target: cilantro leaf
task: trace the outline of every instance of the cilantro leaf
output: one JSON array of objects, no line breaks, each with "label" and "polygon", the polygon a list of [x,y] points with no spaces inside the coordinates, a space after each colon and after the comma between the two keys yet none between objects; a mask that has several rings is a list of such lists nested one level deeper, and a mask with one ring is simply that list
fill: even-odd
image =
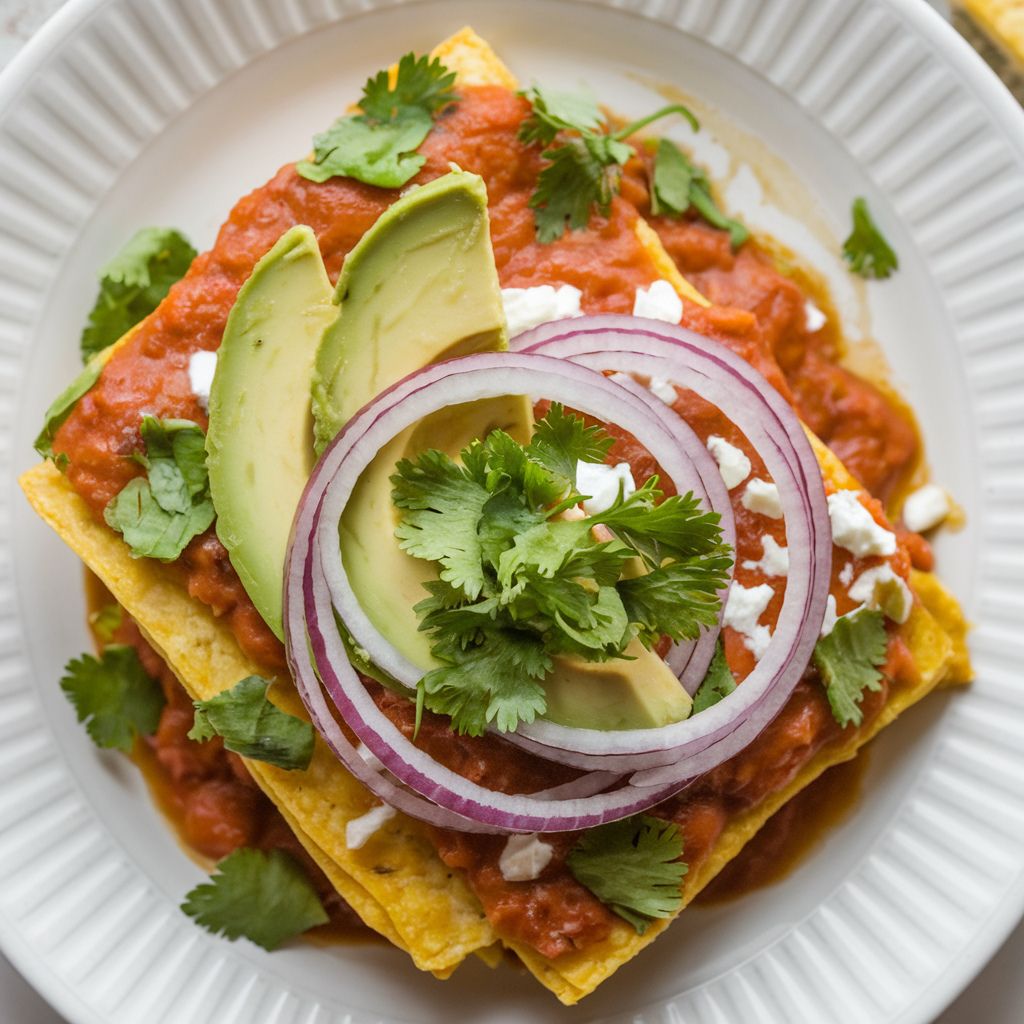
[{"label": "cilantro leaf", "polygon": [[106,647],[99,659],[87,654],[68,662],[59,685],[74,707],[79,721],[84,723],[88,733],[96,745],[102,748],[117,748],[129,753],[137,736],[153,734],[156,730],[165,701],[159,684],[146,673],[134,648],[126,645],[111,645]]},{"label": "cilantro leaf", "polygon": [[181,907],[183,912],[209,931],[233,940],[243,936],[265,949],[273,950],[286,940],[328,921],[328,916],[310,880],[297,861],[282,850],[262,851],[241,847],[219,862],[209,882],[201,884],[190,891]]},{"label": "cilantro leaf", "polygon": [[549,161],[538,177],[537,186],[528,203],[534,212],[538,241],[549,243],[561,237],[567,226],[574,230],[587,227],[592,209],[607,215],[613,197],[619,191],[622,167],[636,152],[624,140],[654,120],[672,113],[682,114],[696,130],[697,121],[688,109],[679,105],[667,106],[614,132],[607,131],[606,119],[590,96],[547,90],[535,85],[521,94],[531,103],[531,112],[520,126],[519,137],[524,143],[544,145],[542,156]]},{"label": "cilantro leaf", "polygon": [[425,163],[425,157],[415,152],[429,133],[432,123],[430,115],[412,109],[385,123],[371,123],[355,114],[340,118],[329,128],[314,137],[314,159],[300,161],[296,166],[300,176],[315,182],[323,182],[335,176],[346,177],[384,188],[397,188],[407,183]]},{"label": "cilantro leaf", "polygon": [[692,206],[712,226],[729,231],[732,249],[739,248],[750,234],[742,223],[725,215],[717,206],[712,197],[711,184],[704,171],[692,164],[679,147],[667,138],[659,139],[653,166],[651,188],[651,214],[681,216]]},{"label": "cilantro leaf", "polygon": [[680,860],[683,853],[683,838],[676,824],[646,815],[640,815],[588,830],[567,857],[566,864],[573,876],[611,910],[631,924],[642,935],[653,919],[670,917],[682,907],[681,883],[687,872],[687,865]]},{"label": "cilantro leaf", "polygon": [[535,459],[545,465],[554,473],[575,484],[577,462],[603,463],[613,443],[613,438],[596,425],[588,426],[582,418],[566,411],[560,403],[552,403],[548,412],[537,424],[528,450]]},{"label": "cilantro leaf", "polygon": [[104,517],[109,526],[122,534],[134,557],[151,557],[166,561],[174,561],[193,537],[204,532],[213,522],[215,513],[209,490],[204,434],[196,424],[186,420],[161,420],[145,415],[140,429],[147,451],[135,457],[147,470],[146,477],[135,477],[106,506]]},{"label": "cilantro leaf", "polygon": [[857,197],[852,204],[851,212],[853,225],[850,235],[844,241],[842,251],[852,271],[865,278],[886,279],[899,267],[898,257],[874,222],[864,197]]},{"label": "cilantro leaf", "polygon": [[708,558],[689,558],[658,567],[645,574],[620,581],[617,588],[630,621],[640,625],[639,638],[647,647],[653,646],[662,635],[675,641],[696,639],[701,625],[711,627],[717,625],[720,602],[717,593],[727,582],[731,559],[725,555]]},{"label": "cilantro leaf", "polygon": [[311,724],[279,709],[266,696],[272,682],[254,674],[243,679],[230,689],[206,701],[195,701],[194,724],[188,735],[191,740],[204,741],[216,735],[221,736],[227,749],[245,757],[266,762],[286,770],[307,770],[314,751],[314,731]]},{"label": "cilantro leaf", "polygon": [[661,500],[662,493],[657,486],[657,477],[651,477],[631,495],[624,497],[621,492],[615,503],[608,509],[591,517],[590,524],[602,523],[645,560],[651,568],[658,568],[666,558],[686,559],[696,556],[716,556],[724,554],[721,545],[720,517],[715,513],[704,512],[694,494],[677,495]]},{"label": "cilantro leaf", "polygon": [[441,579],[462,590],[468,598],[474,599],[480,595],[485,583],[482,565],[482,550],[476,529],[484,506],[491,496],[488,490],[472,479],[464,468],[440,451],[428,449],[414,461],[402,460],[391,478],[393,502],[402,512],[396,535],[401,547],[412,556],[441,563]]},{"label": "cilantro leaf", "polygon": [[52,445],[58,429],[70,415],[80,399],[90,390],[97,380],[102,369],[102,361],[92,359],[70,385],[53,401],[44,414],[44,424],[34,443],[35,450],[43,459],[52,459],[59,469],[64,470],[68,460],[65,454],[55,454]]},{"label": "cilantro leaf", "polygon": [[854,613],[840,617],[830,633],[818,640],[813,655],[813,660],[821,675],[833,715],[841,727],[851,724],[858,726],[863,722],[863,713],[859,706],[866,691],[878,691],[881,687],[882,672],[878,669],[886,662],[888,639],[881,611],[862,609]]},{"label": "cilantro leaf", "polygon": [[705,677],[694,694],[691,716],[697,714],[719,702],[736,689],[736,682],[726,660],[723,646],[720,640]]},{"label": "cilantro leaf", "polygon": [[434,115],[457,99],[452,88],[456,77],[438,59],[408,53],[401,58],[393,80],[387,68],[367,80],[359,106],[361,112],[339,118],[324,132],[314,136],[314,160],[302,160],[295,166],[299,175],[314,182],[323,182],[334,176],[349,177],[378,187],[397,188],[408,182],[426,162],[416,151],[431,130]]},{"label": "cilantro leaf", "polygon": [[510,630],[488,630],[482,643],[465,649],[455,643],[434,646],[433,652],[444,664],[425,675],[420,684],[427,706],[434,712],[451,716],[453,728],[459,733],[474,736],[482,735],[488,723],[494,722],[500,731],[513,731],[521,721],[529,723],[546,709],[545,693],[540,681],[551,671],[552,663],[539,638]]},{"label": "cilantro leaf", "polygon": [[[547,700],[540,682],[552,666],[551,656],[566,654],[597,662],[622,656],[636,635],[650,646],[661,636],[693,636],[701,624],[715,622],[730,557],[715,516],[702,511],[691,494],[662,501],[654,480],[594,518],[561,518],[559,512],[582,501],[573,483],[579,461],[602,459],[612,443],[606,433],[555,405],[540,422],[530,443],[524,446],[500,430],[464,448],[461,465],[436,449],[397,464],[391,497],[400,514],[396,537],[408,553],[439,564],[441,578],[425,583],[428,596],[414,607],[422,630],[431,635],[431,652],[443,665],[420,680],[416,706],[452,716],[455,729],[478,736],[492,721],[503,732],[544,712]],[[642,551],[654,572],[635,581],[620,579]],[[618,535],[609,540],[596,538],[592,526],[605,520]]]},{"label": "cilantro leaf", "polygon": [[82,360],[87,360],[113,343],[155,309],[167,294],[171,286],[185,275],[197,253],[188,240],[176,229],[148,227],[139,230],[101,270],[99,292],[81,337]]}]

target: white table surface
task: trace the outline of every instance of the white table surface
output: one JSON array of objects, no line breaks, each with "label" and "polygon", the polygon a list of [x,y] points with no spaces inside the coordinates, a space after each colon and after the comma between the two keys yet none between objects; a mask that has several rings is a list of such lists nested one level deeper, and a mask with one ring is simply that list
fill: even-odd
[{"label": "white table surface", "polygon": [[[934,1024],[1021,1024],[1024,1018],[1024,928],[1023,922],[987,967],[974,982]],[[62,1024],[62,1020],[0,954],[0,1020],[5,1024]],[[22,45],[65,0],[0,0],[0,69],[10,60]],[[945,13],[948,8],[947,0],[927,0]]]}]

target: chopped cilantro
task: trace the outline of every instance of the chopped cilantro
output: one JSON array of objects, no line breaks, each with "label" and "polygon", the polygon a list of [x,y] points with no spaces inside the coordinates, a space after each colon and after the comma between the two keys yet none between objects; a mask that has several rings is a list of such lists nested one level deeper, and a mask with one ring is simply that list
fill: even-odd
[{"label": "chopped cilantro", "polygon": [[840,617],[830,633],[818,640],[813,655],[814,662],[821,674],[833,715],[840,726],[854,725],[859,726],[864,719],[860,704],[866,691],[878,691],[881,687],[882,674],[879,670],[886,660],[888,640],[881,611],[862,609],[854,613]]},{"label": "chopped cilantro", "polygon": [[89,625],[98,639],[104,644],[109,644],[112,640],[114,635],[123,623],[123,608],[115,602],[104,605],[89,615]]},{"label": "chopped cilantro", "polygon": [[262,851],[241,847],[219,862],[209,882],[201,884],[187,894],[181,909],[203,927],[233,940],[243,936],[267,950],[273,950],[286,940],[328,921],[328,916],[310,880],[297,861],[282,850]]},{"label": "chopped cilantro", "polygon": [[519,137],[521,141],[546,147],[541,154],[548,162],[539,175],[536,189],[528,202],[534,213],[538,240],[546,244],[561,237],[567,226],[575,230],[587,227],[593,209],[606,216],[620,185],[622,167],[636,152],[624,140],[653,121],[673,113],[681,114],[697,129],[697,121],[688,109],[679,105],[667,106],[614,132],[609,131],[606,117],[591,97],[533,87],[522,93],[531,103],[531,112],[520,126]]},{"label": "chopped cilantro", "polygon": [[682,907],[681,883],[687,872],[687,865],[680,859],[683,853],[683,838],[676,824],[646,815],[640,815],[588,830],[568,856],[566,863],[573,876],[611,910],[631,924],[642,935],[653,919],[670,917]]},{"label": "chopped cilantro", "polygon": [[105,648],[100,658],[86,654],[67,663],[60,685],[95,744],[102,748],[116,748],[129,753],[137,736],[154,734],[165,702],[159,684],[146,673],[134,648],[126,645],[112,645]]},{"label": "chopped cilantro", "polygon": [[65,453],[55,454],[52,445],[58,429],[70,415],[79,400],[92,388],[99,376],[102,368],[102,361],[93,358],[75,379],[51,404],[44,414],[44,425],[34,442],[34,448],[43,459],[52,459],[61,471],[65,470],[68,460]]},{"label": "chopped cilantro", "polygon": [[134,478],[111,500],[105,511],[105,522],[123,535],[134,557],[151,557],[166,561],[176,560],[192,538],[208,529],[215,516],[209,489],[204,433],[196,424],[187,420],[160,420],[147,415],[142,418],[141,433],[147,451],[134,456],[147,470],[147,476]]},{"label": "chopped cilantro", "polygon": [[360,102],[360,112],[339,118],[326,131],[314,137],[314,159],[297,163],[297,172],[310,181],[323,182],[334,176],[348,177],[379,187],[397,188],[409,181],[425,163],[425,158],[416,152],[431,129],[434,115],[457,99],[452,89],[456,77],[439,60],[408,53],[400,59],[393,83],[388,70],[382,70],[366,82]]},{"label": "chopped cilantro", "polygon": [[196,255],[196,251],[185,237],[175,229],[151,227],[140,229],[102,270],[100,276],[100,289],[81,338],[82,360],[88,360],[117,340],[156,308],[167,294],[171,286],[184,276]]},{"label": "chopped cilantro", "polygon": [[222,737],[226,748],[244,757],[266,762],[286,770],[304,770],[308,768],[314,749],[314,731],[311,724],[276,707],[266,696],[272,681],[253,675],[243,679],[230,689],[206,701],[195,701],[194,724],[188,735],[191,740],[204,741],[216,735]]},{"label": "chopped cilantro", "polygon": [[[440,578],[425,585],[429,595],[416,606],[421,630],[431,634],[432,653],[442,664],[420,680],[416,706],[450,716],[456,731],[479,736],[492,721],[500,731],[510,731],[547,710],[542,680],[552,669],[554,655],[571,655],[594,661],[621,657],[635,636],[650,647],[660,636],[695,637],[701,625],[714,624],[731,555],[721,540],[718,515],[704,512],[691,494],[663,499],[655,478],[602,513],[586,519],[562,519],[557,513],[583,500],[574,485],[577,463],[602,461],[612,442],[606,433],[554,404],[525,447],[500,430],[462,450],[461,464],[435,449],[399,463],[391,480],[399,518],[396,535],[404,551],[439,564]],[[639,554],[651,571],[648,576],[621,578]],[[614,537],[598,541],[591,530],[597,523],[607,525]]]},{"label": "chopped cilantro", "polygon": [[699,686],[694,695],[691,715],[695,715],[718,703],[736,689],[735,679],[728,665],[721,640],[719,640],[715,653],[704,679]]},{"label": "chopped cilantro", "polygon": [[850,234],[843,243],[843,255],[854,272],[865,278],[886,279],[899,267],[898,257],[874,222],[864,197],[857,197],[853,202],[851,211],[853,226]]},{"label": "chopped cilantro", "polygon": [[731,247],[736,250],[750,235],[743,223],[725,215],[714,202],[710,181],[704,171],[692,164],[679,147],[670,140],[663,138],[659,140],[653,165],[651,189],[651,214],[682,216],[691,206],[713,226],[729,232]]}]

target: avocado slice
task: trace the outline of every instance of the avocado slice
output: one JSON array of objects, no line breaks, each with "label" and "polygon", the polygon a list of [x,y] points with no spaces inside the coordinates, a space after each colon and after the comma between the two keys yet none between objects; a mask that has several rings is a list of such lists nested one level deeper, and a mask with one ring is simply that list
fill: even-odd
[{"label": "avocado slice", "polygon": [[285,556],[293,517],[314,462],[312,419],[309,404],[309,387],[317,346],[326,327],[337,315],[332,286],[325,271],[314,231],[302,225],[289,229],[257,264],[239,293],[226,325],[210,395],[207,445],[210,486],[217,517],[217,533],[254,605],[275,634],[282,639],[282,597]]},{"label": "avocado slice", "polygon": [[486,190],[481,177],[455,169],[449,174],[411,189],[383,213],[346,258],[335,294],[341,314],[325,333],[316,358],[312,389],[316,449],[318,454],[365,403],[410,372],[440,360],[473,352],[502,350],[507,346],[506,325],[490,243]]}]

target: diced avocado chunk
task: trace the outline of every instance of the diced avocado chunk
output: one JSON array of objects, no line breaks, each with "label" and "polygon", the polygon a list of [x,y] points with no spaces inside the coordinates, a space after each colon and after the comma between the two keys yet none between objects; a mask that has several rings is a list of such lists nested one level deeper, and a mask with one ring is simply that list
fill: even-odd
[{"label": "diced avocado chunk", "polygon": [[314,461],[309,389],[316,350],[325,328],[338,314],[313,230],[303,225],[288,230],[259,262],[240,291],[226,325],[210,395],[207,444],[210,485],[217,516],[217,533],[257,610],[277,636],[282,638],[282,598],[285,557],[293,517]]},{"label": "diced avocado chunk", "polygon": [[424,185],[410,189],[384,213],[347,256],[335,293],[341,314],[324,335],[316,360],[312,391],[317,451],[321,451],[342,427],[368,401],[407,374],[442,359],[474,352],[505,349],[507,343],[505,319],[490,243],[486,188],[479,176],[456,170]]},{"label": "diced avocado chunk", "polygon": [[616,659],[603,662],[588,662],[576,657],[558,657],[554,659],[554,670],[545,682],[548,708],[544,717],[554,722],[577,727],[609,731],[659,727],[688,718],[693,700],[661,657],[635,640],[626,648],[625,655],[633,660]]}]

